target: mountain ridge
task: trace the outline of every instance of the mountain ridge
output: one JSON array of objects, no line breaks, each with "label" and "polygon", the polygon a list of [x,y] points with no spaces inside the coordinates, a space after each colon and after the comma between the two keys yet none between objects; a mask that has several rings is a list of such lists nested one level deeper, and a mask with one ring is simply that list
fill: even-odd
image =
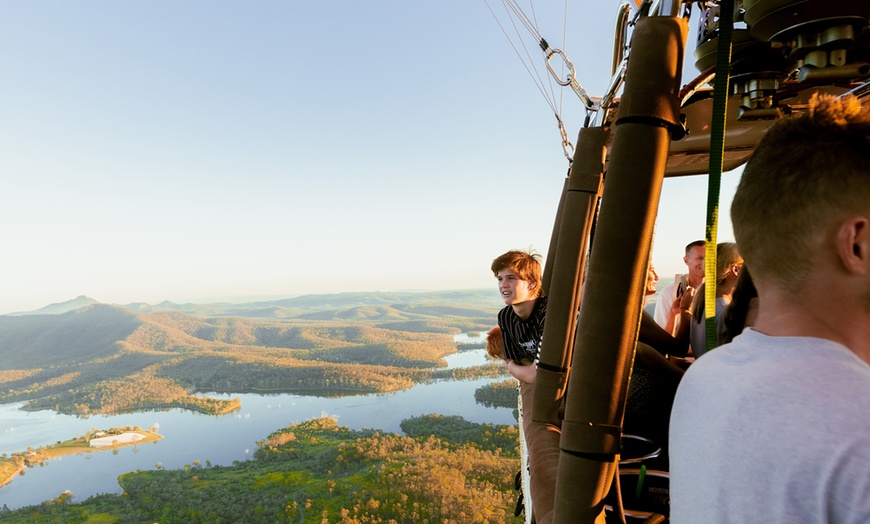
[{"label": "mountain ridge", "polygon": [[79,295],[78,297],[66,301],[50,304],[36,310],[30,311],[13,312],[1,316],[45,315],[60,314],[86,306],[96,304],[100,304],[100,302],[92,298],[85,295]]},{"label": "mountain ridge", "polygon": [[[486,330],[494,324],[499,305],[480,305],[482,295],[472,293],[428,294],[412,293],[404,303],[394,294],[328,297],[291,318],[224,316],[199,316],[179,311],[136,312],[123,306],[91,303],[63,313],[10,316],[0,316],[0,402],[28,401],[28,408],[87,414],[161,405],[194,404],[201,407],[210,400],[191,396],[198,390],[234,392],[257,390],[314,390],[322,388],[360,393],[400,389],[435,376],[444,364],[443,357],[457,351],[451,334]],[[356,306],[362,301],[388,302],[392,305]],[[329,311],[326,306],[347,305]]]},{"label": "mountain ridge", "polygon": [[[110,304],[140,313],[165,312],[175,311],[202,317],[231,317],[288,319],[299,317],[303,314],[317,316],[317,312],[369,307],[392,307],[397,304],[404,304],[413,308],[422,308],[428,306],[449,307],[445,304],[462,304],[465,308],[478,308],[488,312],[494,307],[501,307],[497,294],[490,290],[474,289],[470,290],[373,292],[347,292],[327,294],[309,294],[281,299],[235,303],[231,302],[179,303],[164,301],[154,304],[139,302],[124,304]],[[74,299],[45,306],[36,310],[15,312],[0,316],[57,315],[100,302],[84,294]],[[400,320],[395,318],[384,320]]]}]

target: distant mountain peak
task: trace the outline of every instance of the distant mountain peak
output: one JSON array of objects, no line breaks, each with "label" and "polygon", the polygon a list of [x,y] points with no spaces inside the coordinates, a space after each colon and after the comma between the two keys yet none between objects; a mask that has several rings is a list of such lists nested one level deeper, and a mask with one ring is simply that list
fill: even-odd
[{"label": "distant mountain peak", "polygon": [[100,302],[92,298],[85,295],[81,295],[73,299],[63,302],[50,304],[34,311],[18,313],[20,315],[38,315],[61,314],[87,306],[96,304],[100,304]]}]

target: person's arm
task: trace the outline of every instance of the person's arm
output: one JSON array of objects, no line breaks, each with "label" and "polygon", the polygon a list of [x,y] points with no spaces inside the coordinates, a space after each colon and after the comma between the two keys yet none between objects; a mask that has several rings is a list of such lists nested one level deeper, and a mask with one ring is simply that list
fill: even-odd
[{"label": "person's arm", "polygon": [[666,322],[663,326],[657,319],[657,323],[662,326],[665,331],[669,334],[674,335],[677,324],[680,316],[681,302],[682,298],[685,293],[679,286],[677,292],[671,301],[667,314]]},{"label": "person's arm", "polygon": [[[682,338],[681,334],[676,332],[679,328],[682,314],[691,309],[695,293],[695,289],[689,286],[685,290],[678,286],[677,292],[672,301],[667,320],[667,324],[664,326],[664,330],[678,339]],[[685,336],[689,336],[686,332]]]},{"label": "person's arm", "polygon": [[638,342],[635,359],[636,362],[641,364],[647,368],[662,374],[671,380],[678,382],[684,374],[685,370],[673,363],[650,346],[642,342]]},{"label": "person's arm", "polygon": [[524,365],[518,364],[511,360],[507,360],[507,369],[508,373],[518,380],[530,384],[534,384],[536,376],[536,364],[532,363],[528,365]]},{"label": "person's arm", "polygon": [[689,342],[689,330],[691,322],[691,314],[689,310],[694,294],[694,289],[690,287],[681,297],[678,315],[677,332],[674,337],[658,325],[650,315],[644,312],[640,327],[639,340],[651,346],[664,356],[668,354],[684,358],[688,354]]},{"label": "person's arm", "polygon": [[679,306],[675,307],[671,307],[668,313],[667,320],[663,328],[667,333],[673,335],[676,323],[679,316]]},{"label": "person's arm", "polygon": [[[670,315],[670,311],[675,295],[676,286],[671,284],[660,290],[654,311],[654,320],[659,326],[667,330],[667,325]],[[673,333],[671,329],[668,333]]]}]

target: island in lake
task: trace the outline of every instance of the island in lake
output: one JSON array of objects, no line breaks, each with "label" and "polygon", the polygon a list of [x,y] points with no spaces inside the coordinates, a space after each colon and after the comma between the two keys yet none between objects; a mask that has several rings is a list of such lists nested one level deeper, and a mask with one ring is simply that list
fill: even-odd
[{"label": "island in lake", "polygon": [[116,450],[121,447],[157,441],[164,437],[151,430],[143,430],[137,427],[127,427],[91,431],[84,435],[65,441],[60,441],[52,445],[20,451],[8,456],[4,453],[0,458],[0,487],[12,481],[16,475],[22,473],[25,467],[32,467],[57,457],[112,449]]}]

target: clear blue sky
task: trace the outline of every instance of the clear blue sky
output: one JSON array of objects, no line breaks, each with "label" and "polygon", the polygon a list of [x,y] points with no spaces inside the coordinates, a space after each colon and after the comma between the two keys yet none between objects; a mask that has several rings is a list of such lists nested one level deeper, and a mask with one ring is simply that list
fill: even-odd
[{"label": "clear blue sky", "polygon": [[[106,303],[215,300],[230,297],[286,297],[310,293],[495,287],[488,269],[493,257],[508,249],[532,247],[545,253],[567,164],[552,112],[482,0],[427,2],[282,1],[18,2],[0,0],[0,254],[0,313],[34,309],[84,294]],[[573,59],[581,83],[593,95],[602,95],[608,80],[617,0],[572,3],[567,12],[567,38],[563,44],[564,4],[536,9],[541,34]],[[681,246],[704,235],[706,176],[666,181],[653,259],[663,276],[682,270]],[[572,92],[565,91],[563,115],[573,140],[583,118]],[[721,241],[732,238],[726,210],[738,175],[729,174],[724,179]]]}]

